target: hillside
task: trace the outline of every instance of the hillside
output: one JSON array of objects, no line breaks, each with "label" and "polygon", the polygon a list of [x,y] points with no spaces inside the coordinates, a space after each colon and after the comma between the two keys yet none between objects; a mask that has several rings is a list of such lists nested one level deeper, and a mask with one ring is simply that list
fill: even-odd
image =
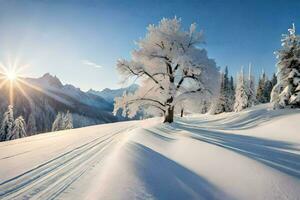
[{"label": "hillside", "polygon": [[117,123],[93,126],[66,131],[54,132],[0,143],[0,199],[27,199],[31,197],[42,199],[223,199],[299,199],[300,193],[300,144],[299,129],[300,110],[269,110],[267,105],[262,105],[237,113],[227,113],[214,116],[206,115],[193,115],[182,118],[176,118],[176,122],[169,125],[160,123],[161,119],[156,118],[140,121],[121,122]]},{"label": "hillside", "polygon": [[[18,82],[19,87],[15,85],[13,90],[14,94],[14,108],[15,116],[22,115],[27,123],[27,131],[29,134],[34,133],[47,132],[51,130],[51,127],[56,115],[58,111],[65,112],[68,110],[73,114],[74,127],[81,127],[85,126],[119,121],[123,119],[112,114],[113,104],[109,103],[99,96],[84,92],[72,85],[63,85],[58,78],[47,73],[39,78],[21,78]],[[0,88],[0,113],[4,113],[9,103],[9,85],[7,84]],[[1,121],[2,116],[0,116]]]}]

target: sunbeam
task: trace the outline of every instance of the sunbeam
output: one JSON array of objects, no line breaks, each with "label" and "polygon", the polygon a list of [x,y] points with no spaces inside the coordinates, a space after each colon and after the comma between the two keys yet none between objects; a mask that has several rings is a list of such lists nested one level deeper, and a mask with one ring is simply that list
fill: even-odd
[{"label": "sunbeam", "polygon": [[[18,63],[18,59],[16,59],[12,62],[11,60],[8,60],[7,64],[2,64],[4,63],[0,62],[0,89],[5,86],[8,86],[9,98],[8,100],[10,105],[14,105],[14,93],[15,87],[21,88],[20,87],[19,82],[25,82],[23,81],[19,81],[22,80],[21,76],[23,71],[29,66],[27,65],[21,65]],[[24,90],[20,89],[20,91],[24,94],[25,92]],[[26,95],[24,96],[28,97],[28,95]]]}]

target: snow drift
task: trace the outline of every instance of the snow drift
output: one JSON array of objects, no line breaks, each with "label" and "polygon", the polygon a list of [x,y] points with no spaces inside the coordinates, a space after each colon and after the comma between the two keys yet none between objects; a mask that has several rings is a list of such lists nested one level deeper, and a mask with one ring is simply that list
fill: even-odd
[{"label": "snow drift", "polygon": [[0,148],[0,199],[7,199],[165,199],[300,199],[300,140],[299,129],[300,110],[268,110],[268,105],[262,105],[237,113],[230,113],[213,116],[207,115],[195,115],[176,120],[172,125],[160,124],[161,119],[157,118],[140,121],[123,122],[44,134],[1,143]]}]

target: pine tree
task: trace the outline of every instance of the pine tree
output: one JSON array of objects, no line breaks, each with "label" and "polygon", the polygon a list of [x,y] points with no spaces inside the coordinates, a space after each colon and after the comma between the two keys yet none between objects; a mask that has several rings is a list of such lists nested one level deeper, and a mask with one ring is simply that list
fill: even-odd
[{"label": "pine tree", "polygon": [[252,74],[251,69],[251,62],[249,65],[248,83],[248,91],[247,89],[248,95],[248,107],[251,107],[256,104],[255,87],[255,78]]},{"label": "pine tree", "polygon": [[68,110],[66,114],[65,114],[61,112],[58,112],[58,113],[52,125],[52,131],[58,131],[62,130],[71,129],[73,128],[73,120],[72,115]]},{"label": "pine tree", "polygon": [[221,84],[220,89],[219,96],[216,102],[216,104],[214,110],[214,114],[218,114],[224,112],[230,112],[233,110],[234,98],[234,94],[233,77],[230,81],[229,79],[228,72],[228,68],[226,65],[225,72],[223,73],[221,73]]},{"label": "pine tree", "polygon": [[264,71],[260,78],[258,84],[256,95],[256,98],[259,103],[264,103],[268,102],[266,98],[265,97],[265,91],[266,75]]},{"label": "pine tree", "polygon": [[30,113],[29,118],[28,116],[27,127],[27,135],[33,135],[37,132],[36,121],[33,113]]},{"label": "pine tree", "polygon": [[282,40],[282,49],[276,52],[277,58],[278,59],[277,66],[278,69],[277,74],[277,83],[272,91],[271,97],[271,101],[273,104],[274,108],[283,108],[287,106],[296,107],[300,107],[300,36],[296,34],[296,30],[294,24],[292,28],[288,30],[290,34],[284,34]]},{"label": "pine tree", "polygon": [[203,100],[203,102],[201,108],[200,113],[203,114],[207,113],[209,110],[210,105],[207,100]]},{"label": "pine tree", "polygon": [[272,91],[273,86],[272,81],[271,81],[267,79],[265,82],[263,95],[265,99],[266,104],[267,103],[270,102],[271,91]]},{"label": "pine tree", "polygon": [[14,122],[14,124],[11,138],[10,139],[10,140],[14,139],[23,138],[21,137],[26,137],[26,125],[25,121],[22,116],[19,116]]},{"label": "pine tree", "polygon": [[12,138],[12,133],[14,124],[13,107],[14,106],[10,105],[8,106],[8,110],[4,113],[3,118],[1,129],[1,141],[10,140],[11,136]]},{"label": "pine tree", "polygon": [[235,96],[235,89],[233,77],[231,75],[230,79],[229,88],[230,88],[229,97],[229,106],[230,110],[229,110],[230,112],[234,110]]},{"label": "pine tree", "polygon": [[223,73],[221,73],[221,84],[220,88],[219,97],[217,98],[214,110],[214,114],[217,114],[225,112],[226,108],[225,109],[226,105],[226,75]]},{"label": "pine tree", "polygon": [[273,73],[272,80],[271,79],[272,85],[273,88],[277,83],[277,77],[275,73]]},{"label": "pine tree", "polygon": [[249,91],[248,86],[249,86],[247,82],[244,77],[244,73],[242,68],[241,73],[238,74],[237,80],[237,84],[236,88],[235,97],[234,111],[237,112],[238,112],[248,107],[249,105]]},{"label": "pine tree", "polygon": [[58,113],[52,125],[52,131],[56,131],[63,130],[64,125],[63,118],[63,113],[59,112]]},{"label": "pine tree", "polygon": [[64,117],[64,129],[72,129],[73,127],[73,120],[72,115],[68,110]]}]

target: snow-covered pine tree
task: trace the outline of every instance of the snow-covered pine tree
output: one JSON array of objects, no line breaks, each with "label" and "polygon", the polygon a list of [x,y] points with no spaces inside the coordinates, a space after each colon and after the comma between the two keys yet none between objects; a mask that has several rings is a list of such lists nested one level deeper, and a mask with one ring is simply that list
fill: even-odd
[{"label": "snow-covered pine tree", "polygon": [[237,83],[236,87],[235,98],[234,111],[237,112],[238,112],[248,107],[249,105],[249,94],[248,81],[244,78],[243,66],[241,71],[237,76]]},{"label": "snow-covered pine tree", "polygon": [[52,125],[52,131],[56,131],[63,130],[64,128],[64,117],[63,113],[59,112],[58,113]]},{"label": "snow-covered pine tree", "polygon": [[219,95],[214,106],[214,110],[213,112],[214,114],[218,114],[221,113],[226,112],[227,95],[226,94],[227,90],[226,85],[226,77],[225,73],[222,72],[220,76],[221,80],[220,79],[221,84],[220,86]]},{"label": "snow-covered pine tree", "polygon": [[229,112],[233,111],[234,101],[234,86],[233,77],[231,76],[230,80],[229,77],[228,68],[226,65],[225,72],[223,73],[221,73],[221,83],[219,96],[214,107],[214,112],[212,113],[216,114],[224,112]]},{"label": "snow-covered pine tree", "polygon": [[231,76],[229,80],[229,77],[228,68],[226,65],[225,69],[224,80],[224,85],[225,103],[225,112],[229,112],[233,111],[234,99],[234,86],[233,77]]},{"label": "snow-covered pine tree", "polygon": [[1,129],[1,141],[11,140],[9,139],[12,137],[12,133],[14,124],[13,107],[12,105],[9,105],[7,111],[4,113],[3,118]]},{"label": "snow-covered pine tree", "polygon": [[200,113],[203,114],[207,113],[209,110],[210,105],[207,100],[203,100],[203,104],[202,102]]},{"label": "snow-covered pine tree", "polygon": [[72,115],[68,110],[67,112],[64,116],[64,129],[72,129],[73,127],[73,120]]},{"label": "snow-covered pine tree", "polygon": [[248,106],[246,107],[251,107],[256,104],[255,86],[255,78],[252,74],[251,67],[252,67],[250,62],[249,64],[249,68],[248,81],[247,80],[248,84],[248,91],[247,89],[248,95]]},{"label": "snow-covered pine tree", "polygon": [[30,113],[30,114],[27,121],[27,135],[34,135],[37,131],[36,122],[35,117],[33,113]]},{"label": "snow-covered pine tree", "polygon": [[257,87],[256,98],[259,103],[266,103],[268,102],[265,95],[265,86],[267,78],[265,73],[264,70],[260,78],[259,79],[258,85]]},{"label": "snow-covered pine tree", "polygon": [[270,102],[271,91],[272,91],[273,86],[272,81],[268,80],[268,77],[265,82],[263,95],[266,101],[266,103]]},{"label": "snow-covered pine tree", "polygon": [[277,83],[273,89],[271,96],[271,100],[274,108],[283,108],[287,106],[296,107],[300,107],[300,36],[296,34],[296,29],[294,23],[292,28],[288,30],[290,34],[284,34],[282,40],[282,49],[276,52],[277,58],[278,59],[277,66],[278,71],[277,72]]},{"label": "snow-covered pine tree", "polygon": [[234,110],[235,96],[235,89],[233,77],[231,75],[229,85],[229,108],[230,108],[229,112],[232,112]]},{"label": "snow-covered pine tree", "polygon": [[277,83],[277,77],[275,73],[273,73],[272,80],[271,79],[272,85],[273,88]]},{"label": "snow-covered pine tree", "polygon": [[9,140],[17,139],[19,138],[26,137],[26,124],[24,118],[21,116],[19,116],[14,122],[14,124],[11,138]]},{"label": "snow-covered pine tree", "polygon": [[131,117],[135,116],[138,111],[142,109],[155,109],[159,114],[164,116],[164,122],[173,122],[174,112],[174,108],[177,102],[183,99],[188,99],[190,95],[197,93],[204,95],[210,95],[218,85],[216,79],[219,73],[214,60],[208,58],[206,50],[198,48],[203,42],[203,34],[196,31],[196,24],[191,25],[189,31],[182,31],[181,21],[175,17],[174,19],[162,19],[158,25],[150,25],[147,29],[146,37],[137,42],[138,48],[132,51],[132,61],[119,60],[117,64],[117,69],[125,81],[135,79],[141,80],[141,87],[133,94],[126,94],[123,96],[115,99],[114,114],[121,108],[123,112],[122,115]]}]

